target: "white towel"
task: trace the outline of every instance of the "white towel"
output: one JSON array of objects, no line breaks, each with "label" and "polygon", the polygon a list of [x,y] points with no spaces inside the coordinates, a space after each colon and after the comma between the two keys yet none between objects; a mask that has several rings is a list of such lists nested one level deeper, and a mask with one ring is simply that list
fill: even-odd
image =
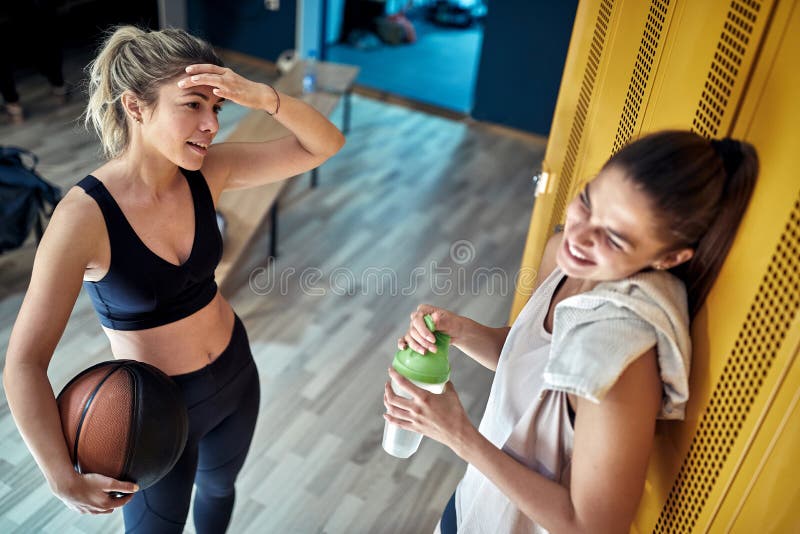
[{"label": "white towel", "polygon": [[688,376],[690,367],[691,349],[687,300],[684,284],[676,277],[664,271],[647,271],[623,280],[600,283],[590,291],[567,298],[560,302],[555,308],[552,344],[543,377],[550,388],[578,395],[599,402],[631,362],[642,353],[655,346],[658,354],[658,361],[663,388],[661,419],[683,419],[688,398]]}]

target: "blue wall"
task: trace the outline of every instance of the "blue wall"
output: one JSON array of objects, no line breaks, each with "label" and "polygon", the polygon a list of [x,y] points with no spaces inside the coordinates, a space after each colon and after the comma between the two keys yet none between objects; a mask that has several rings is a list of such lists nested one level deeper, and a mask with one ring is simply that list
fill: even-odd
[{"label": "blue wall", "polygon": [[472,115],[475,119],[501,124],[546,136],[549,132],[577,6],[577,0],[501,0],[490,2],[486,20]]},{"label": "blue wall", "polygon": [[295,47],[296,1],[285,0],[280,3],[280,10],[276,12],[265,10],[263,1],[257,0],[187,0],[187,15],[189,30],[193,33],[208,40],[213,45],[269,60],[274,62],[282,51]]}]

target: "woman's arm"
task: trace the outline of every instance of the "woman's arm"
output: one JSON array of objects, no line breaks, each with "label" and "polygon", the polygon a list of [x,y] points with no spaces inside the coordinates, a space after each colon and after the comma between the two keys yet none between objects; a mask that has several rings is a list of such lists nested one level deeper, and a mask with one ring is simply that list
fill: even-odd
[{"label": "woman's arm", "polygon": [[486,326],[466,317],[459,316],[464,325],[462,330],[463,334],[453,344],[468,356],[486,368],[495,372],[501,352],[511,327],[506,326],[497,328]]},{"label": "woman's arm", "polygon": [[211,146],[203,167],[214,181],[221,183],[219,190],[244,188],[251,187],[295,176],[320,165],[337,152],[345,144],[344,136],[329,120],[305,102],[274,90],[269,86],[248,80],[229,69],[212,65],[192,65],[187,68],[187,76],[178,82],[184,88],[202,85],[214,87],[214,95],[256,110],[272,113],[272,117],[288,129],[292,134],[273,141],[247,143],[243,142],[222,143]]},{"label": "woman's arm", "polygon": [[[435,351],[435,339],[426,327],[423,317],[427,314],[431,314],[437,329],[451,336],[451,343],[471,358],[492,371],[496,370],[500,355],[510,330],[508,326],[495,328],[486,326],[463,316],[457,315],[449,311],[423,303],[410,316],[411,321],[407,333],[398,340],[398,348],[403,349],[407,346],[418,352]],[[534,290],[538,288],[556,266],[556,253],[562,239],[562,233],[557,233],[548,240],[537,273]]]},{"label": "woman's arm", "polygon": [[134,485],[94,475],[89,477],[90,484],[74,471],[62,431],[60,418],[53,391],[47,375],[47,370],[56,346],[62,335],[81,287],[82,278],[98,236],[93,232],[98,220],[87,215],[94,209],[99,217],[99,209],[75,198],[75,190],[59,203],[37,249],[31,280],[9,340],[3,375],[3,383],[11,412],[25,442],[54,493],[75,510],[93,513],[103,513],[126,503],[130,498],[112,500],[104,491],[134,492]]},{"label": "woman's arm", "polygon": [[627,533],[641,497],[655,426],[655,419],[661,403],[661,385],[658,373],[655,351],[651,349],[629,366],[599,405],[581,398],[577,411],[570,488],[564,487],[520,463],[485,439],[470,423],[451,384],[442,395],[434,395],[414,386],[392,370],[391,375],[414,396],[410,400],[394,395],[389,386],[384,394],[384,401],[388,408],[386,418],[399,426],[422,433],[446,445],[490,479],[527,516],[550,532],[589,533]]}]

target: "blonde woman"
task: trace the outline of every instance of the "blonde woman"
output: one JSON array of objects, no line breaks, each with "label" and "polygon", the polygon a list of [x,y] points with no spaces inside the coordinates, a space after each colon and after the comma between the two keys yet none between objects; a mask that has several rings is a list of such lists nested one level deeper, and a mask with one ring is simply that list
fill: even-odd
[{"label": "blonde woman", "polygon": [[[3,378],[9,405],[23,437],[53,491],[69,507],[83,513],[108,513],[122,505],[127,532],[182,532],[188,511],[192,489],[196,485],[194,520],[198,532],[223,532],[228,526],[234,502],[234,482],[246,456],[253,433],[259,405],[259,381],[243,325],[217,288],[213,275],[222,253],[222,241],[215,222],[215,204],[224,190],[250,187],[287,178],[318,166],[340,149],[345,140],[336,127],[311,107],[264,84],[245,79],[224,66],[209,44],[180,30],[145,31],[132,27],[120,27],[109,36],[91,66],[86,123],[97,131],[108,161],[70,190],[56,210],[38,249],[29,286],[10,338]],[[167,477],[141,492],[131,483],[73,471],[61,429],[56,404],[46,371],[82,285],[91,298],[115,357],[136,359],[156,366],[175,379],[183,393],[190,419],[189,439],[181,459]],[[268,113],[292,134],[271,142],[212,144],[219,127],[217,114],[225,100]],[[130,493],[120,500],[109,497],[111,491]]]}]

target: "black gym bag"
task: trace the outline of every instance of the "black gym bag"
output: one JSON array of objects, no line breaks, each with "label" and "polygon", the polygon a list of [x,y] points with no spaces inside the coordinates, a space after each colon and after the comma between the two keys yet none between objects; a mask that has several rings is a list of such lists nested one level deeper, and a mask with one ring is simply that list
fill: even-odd
[{"label": "black gym bag", "polygon": [[[20,247],[25,241],[33,227],[36,231],[37,241],[43,235],[42,218],[49,218],[61,197],[61,192],[59,188],[43,179],[35,170],[38,159],[32,152],[17,147],[0,146],[0,253]],[[49,212],[45,206],[50,205]]]}]

